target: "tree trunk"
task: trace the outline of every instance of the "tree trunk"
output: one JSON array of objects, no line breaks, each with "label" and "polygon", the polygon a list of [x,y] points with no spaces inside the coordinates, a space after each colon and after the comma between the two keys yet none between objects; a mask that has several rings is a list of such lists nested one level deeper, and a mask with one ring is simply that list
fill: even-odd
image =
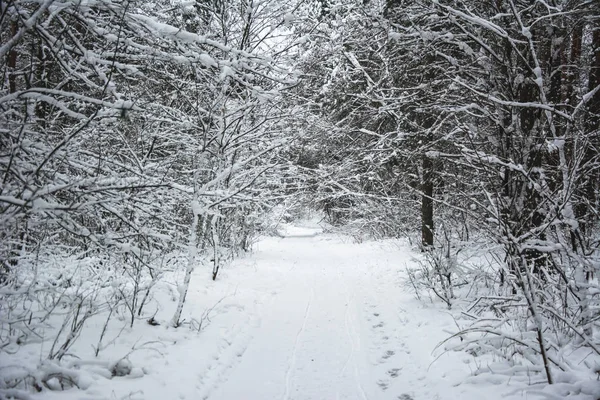
[{"label": "tree trunk", "polygon": [[195,268],[197,249],[197,231],[199,219],[198,213],[200,208],[197,199],[197,194],[195,194],[191,206],[193,214],[193,218],[190,230],[190,235],[188,245],[188,261],[183,284],[178,287],[179,299],[175,313],[171,321],[171,325],[174,327],[179,327],[181,315],[191,279],[191,276]]},{"label": "tree trunk", "polygon": [[[13,46],[7,55],[8,80],[9,86],[9,93],[15,93],[17,88],[16,85],[16,75],[17,53],[16,46]],[[16,20],[10,23],[11,29],[11,34],[13,38],[16,35],[18,30],[18,26]]]},{"label": "tree trunk", "polygon": [[218,228],[218,224],[219,216],[216,212],[212,217],[211,223],[211,227],[213,247],[213,263],[212,280],[215,281],[219,271],[220,261],[220,257],[219,250],[220,244]]},{"label": "tree trunk", "polygon": [[432,247],[434,241],[433,208],[433,173],[434,165],[431,159],[425,155],[423,157],[422,166],[423,170],[421,192],[422,190],[421,217],[422,246],[425,248]]},{"label": "tree trunk", "polygon": [[[584,191],[584,197],[588,202],[588,207],[597,208],[598,206],[597,190],[599,189],[600,171],[593,166],[599,161],[600,143],[600,89],[592,97],[588,104],[589,117],[587,129],[588,135],[583,163],[584,168],[589,169],[589,173],[586,174],[587,178]],[[593,33],[592,45],[593,53],[592,61],[589,74],[588,91],[591,91],[600,85],[600,27],[597,27]],[[584,221],[583,232],[585,234],[586,228],[585,223],[589,221]]]}]

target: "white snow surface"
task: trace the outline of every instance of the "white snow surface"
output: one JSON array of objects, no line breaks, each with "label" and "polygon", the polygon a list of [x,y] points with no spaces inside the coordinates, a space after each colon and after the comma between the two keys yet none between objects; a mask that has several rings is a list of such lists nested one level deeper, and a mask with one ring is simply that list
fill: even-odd
[{"label": "white snow surface", "polygon": [[283,238],[290,238],[294,237],[298,238],[303,237],[313,237],[323,233],[323,229],[318,222],[314,221],[308,221],[301,224],[282,224],[277,231],[278,235]]},{"label": "white snow surface", "polygon": [[[487,400],[513,398],[529,398],[502,380],[477,380],[477,384],[465,383],[479,362],[464,352],[445,352],[435,346],[456,330],[453,318],[441,305],[419,302],[402,284],[405,267],[414,262],[415,255],[408,246],[399,241],[354,243],[348,238],[322,233],[316,226],[288,227],[284,230],[287,237],[264,238],[257,243],[252,253],[226,267],[216,282],[211,281],[209,267],[200,265],[194,272],[183,315],[185,322],[196,321],[175,329],[167,325],[176,304],[176,291],[167,285],[160,286],[150,307],[157,310],[155,319],[162,325],[151,326],[141,319],[130,330],[125,319],[110,324],[105,342],[114,339],[95,359],[91,347],[97,343],[104,319],[93,320],[83,333],[74,351],[80,358],[80,380],[86,380],[85,390],[44,391],[31,398],[58,399],[102,399],[321,400]],[[0,362],[3,372],[10,370],[10,363],[37,362],[47,353],[47,343],[42,350],[33,348]],[[100,361],[105,359],[109,368],[120,362],[132,370],[130,375],[113,377],[99,371],[106,367]],[[202,329],[197,330],[197,323],[204,317]]]}]

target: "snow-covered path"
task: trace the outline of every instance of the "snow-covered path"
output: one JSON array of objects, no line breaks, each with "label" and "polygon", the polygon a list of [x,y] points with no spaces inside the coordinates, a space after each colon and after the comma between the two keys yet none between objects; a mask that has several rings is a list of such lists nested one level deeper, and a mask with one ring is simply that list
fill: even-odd
[{"label": "snow-covered path", "polygon": [[[453,324],[452,318],[436,309],[425,308],[399,287],[400,273],[406,264],[412,262],[410,250],[388,243],[352,244],[335,237],[294,235],[283,239],[267,239],[260,242],[252,259],[256,268],[246,282],[261,282],[257,286],[264,300],[256,307],[252,321],[244,329],[248,331],[238,339],[245,342],[240,347],[231,342],[231,347],[237,349],[235,357],[227,361],[215,360],[211,370],[222,370],[222,375],[211,385],[201,386],[203,397],[214,400],[255,399],[307,400],[328,399],[369,400],[382,399],[492,399],[500,396],[468,385],[456,385],[461,376],[468,374],[470,360],[457,353],[444,354],[434,365],[433,347],[448,335],[443,329]],[[223,363],[232,364],[223,369]]]},{"label": "snow-covered path", "polygon": [[[184,311],[185,324],[176,330],[167,326],[177,300],[172,284],[159,287],[148,309],[155,309],[160,326],[150,326],[143,320],[137,321],[133,329],[123,328],[124,319],[114,321],[106,335],[111,344],[100,356],[106,360],[128,359],[134,368],[131,375],[109,379],[91,373],[85,391],[45,392],[35,396],[46,399],[109,399],[152,400],[179,399],[242,400],[496,400],[510,387],[490,384],[489,380],[474,385],[462,383],[465,379],[479,380],[469,374],[482,362],[465,353],[433,350],[456,327],[453,319],[443,307],[417,301],[410,290],[402,288],[405,268],[413,262],[414,252],[397,241],[361,243],[357,244],[346,238],[322,234],[306,228],[287,231],[287,237],[261,239],[252,253],[223,269],[217,282],[211,281],[208,267],[198,267],[194,274]],[[91,352],[103,325],[102,317],[89,325],[78,344],[77,353],[93,360]]]}]

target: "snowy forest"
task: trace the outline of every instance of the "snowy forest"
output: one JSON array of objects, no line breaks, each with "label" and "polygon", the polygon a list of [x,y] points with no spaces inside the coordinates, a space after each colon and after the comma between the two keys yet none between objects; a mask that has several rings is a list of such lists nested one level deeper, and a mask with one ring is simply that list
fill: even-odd
[{"label": "snowy forest", "polygon": [[[372,399],[600,399],[600,0],[0,0],[0,399]],[[237,375],[271,392],[241,392],[249,384]],[[332,348],[338,339],[347,349],[334,356]],[[262,382],[261,367],[279,384]],[[151,389],[161,373],[166,387]],[[160,365],[178,350],[182,357]],[[333,354],[318,360],[312,352]]]}]

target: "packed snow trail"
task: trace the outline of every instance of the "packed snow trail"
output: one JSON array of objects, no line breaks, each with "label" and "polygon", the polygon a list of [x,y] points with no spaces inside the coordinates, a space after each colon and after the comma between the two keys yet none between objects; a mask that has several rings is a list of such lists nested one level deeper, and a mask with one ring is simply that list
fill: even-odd
[{"label": "packed snow trail", "polygon": [[284,238],[271,238],[260,241],[252,258],[256,268],[253,281],[269,282],[260,289],[271,296],[256,309],[257,326],[250,327],[252,339],[246,344],[243,353],[223,375],[220,382],[203,391],[203,398],[216,400],[252,399],[308,400],[449,399],[485,399],[500,398],[496,393],[470,386],[457,385],[461,375],[469,372],[465,354],[449,353],[432,365],[432,349],[449,334],[443,330],[451,328],[452,318],[436,309],[427,309],[400,288],[400,273],[412,260],[412,252],[393,243],[355,244],[337,237],[315,236],[309,232],[296,231]]},{"label": "packed snow trail", "polygon": [[[165,284],[157,288],[149,310],[155,309],[160,326],[150,326],[143,320],[137,321],[133,329],[123,328],[127,318],[116,319],[105,334],[111,345],[100,354],[105,359],[127,359],[134,368],[129,376],[103,378],[90,369],[80,371],[88,389],[39,393],[36,398],[50,399],[211,400],[497,400],[510,388],[483,380],[474,385],[463,383],[466,378],[479,379],[471,374],[482,362],[465,353],[435,350],[435,346],[457,329],[454,320],[441,305],[418,301],[404,283],[405,269],[419,255],[398,241],[355,243],[349,238],[323,234],[314,229],[296,228],[282,232],[281,237],[265,238],[257,243],[253,252],[223,268],[216,282],[210,280],[210,267],[202,264],[194,271],[183,314],[184,325],[175,330],[167,324],[178,302],[174,284]],[[103,325],[104,317],[90,323],[77,343],[76,353],[93,360],[91,352]],[[180,282],[181,276],[174,276],[174,282]],[[520,392],[511,398],[522,398]]]}]

